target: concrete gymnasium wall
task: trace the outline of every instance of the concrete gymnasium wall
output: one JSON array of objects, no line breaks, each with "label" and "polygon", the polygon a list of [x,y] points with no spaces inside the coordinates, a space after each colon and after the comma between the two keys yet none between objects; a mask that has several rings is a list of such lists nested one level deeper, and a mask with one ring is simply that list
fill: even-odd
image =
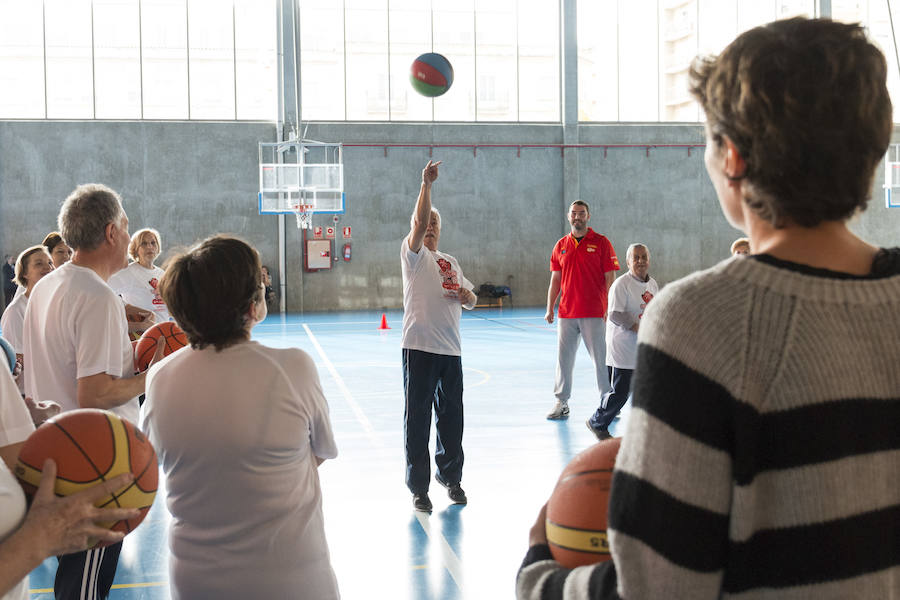
[{"label": "concrete gymnasium wall", "polygon": [[[309,126],[308,138],[348,144],[436,144],[431,158],[444,161],[432,196],[443,217],[441,249],[458,257],[465,274],[476,286],[486,282],[512,286],[516,306],[545,304],[550,249],[567,230],[565,198],[583,198],[592,208],[591,226],[611,239],[623,265],[627,244],[640,240],[652,249],[652,273],[662,284],[726,258],[731,241],[741,234],[726,224],[703,166],[703,148],[644,148],[641,144],[703,144],[703,133],[700,125],[580,125],[577,136],[581,144],[639,144],[630,147],[566,149],[576,154],[575,173],[568,172],[560,148],[443,147],[439,144],[562,144],[560,125],[322,123]],[[268,123],[33,121],[0,121],[0,250],[12,255],[37,242],[55,226],[61,200],[79,183],[102,182],[121,192],[133,230],[150,225],[163,233],[164,258],[174,247],[188,245],[217,232],[237,233],[258,248],[265,262],[277,270],[278,217],[257,215],[257,142],[275,140],[275,125]],[[380,309],[401,307],[399,250],[418,191],[421,169],[429,158],[429,148],[387,148],[350,146],[344,152],[347,209],[337,227],[352,226],[353,260],[336,262],[331,272],[302,273],[301,237],[292,216],[284,220],[287,245],[287,306],[289,311]],[[900,209],[885,209],[879,168],[869,210],[852,225],[865,239],[880,245],[897,245],[900,232]],[[314,224],[331,225],[331,216],[319,216]]]}]

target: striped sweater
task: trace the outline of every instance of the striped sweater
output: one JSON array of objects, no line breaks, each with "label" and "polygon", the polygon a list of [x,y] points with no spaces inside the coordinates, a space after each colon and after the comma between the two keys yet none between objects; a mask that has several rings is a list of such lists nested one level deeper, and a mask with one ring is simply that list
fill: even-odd
[{"label": "striped sweater", "polygon": [[608,598],[647,599],[900,599],[900,248],[881,252],[869,278],[854,277],[780,261],[771,257],[735,258],[667,286],[649,305],[641,325],[631,413],[616,465],[609,507],[610,541],[614,562],[568,570],[551,559],[546,545],[531,547],[517,578],[517,597],[523,600]]}]

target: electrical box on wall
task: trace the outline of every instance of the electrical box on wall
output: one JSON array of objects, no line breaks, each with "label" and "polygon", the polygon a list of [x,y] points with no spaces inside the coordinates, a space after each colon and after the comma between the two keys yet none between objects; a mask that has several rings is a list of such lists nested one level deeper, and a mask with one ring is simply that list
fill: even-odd
[{"label": "electrical box on wall", "polygon": [[306,271],[309,272],[332,268],[332,257],[333,253],[332,246],[332,240],[328,239],[307,239],[305,243],[304,266]]}]

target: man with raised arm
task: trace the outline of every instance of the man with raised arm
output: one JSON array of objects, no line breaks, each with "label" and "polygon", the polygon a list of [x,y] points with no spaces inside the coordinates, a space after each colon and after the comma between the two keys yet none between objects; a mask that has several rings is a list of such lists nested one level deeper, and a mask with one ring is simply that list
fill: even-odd
[{"label": "man with raised arm", "polygon": [[462,445],[463,425],[463,378],[461,362],[460,324],[461,308],[473,309],[477,299],[455,258],[438,250],[441,228],[441,215],[431,204],[431,188],[438,175],[438,163],[429,161],[422,173],[422,182],[415,209],[410,219],[410,233],[403,240],[400,251],[403,286],[403,303],[402,362],[405,400],[404,423],[407,486],[413,495],[415,510],[430,512],[433,507],[428,495],[430,476],[429,436],[433,406],[437,433],[436,480],[447,489],[452,503],[467,504],[467,498],[460,485],[464,458]]},{"label": "man with raised arm", "polygon": [[554,393],[557,400],[547,419],[553,420],[566,419],[569,415],[568,401],[571,393],[573,369],[579,342],[582,338],[595,367],[598,390],[602,396],[608,386],[608,377],[605,365],[605,324],[608,291],[620,267],[614,249],[607,238],[587,226],[591,213],[586,202],[578,199],[570,205],[567,217],[571,227],[571,232],[556,243],[551,256],[551,275],[545,320],[553,324],[556,302],[559,298],[558,331],[558,360]]},{"label": "man with raised arm", "polygon": [[[64,411],[85,408],[109,409],[136,423],[139,411],[137,397],[144,392],[145,374],[134,375],[133,355],[123,303],[107,284],[109,277],[126,265],[129,242],[128,220],[116,191],[99,184],[79,185],[64,202],[57,219],[64,242],[74,250],[73,258],[43,278],[33,290],[26,310],[24,328],[24,352],[26,364],[26,394],[37,403],[47,400],[58,402]],[[106,547],[60,556],[53,593],[59,599],[106,598],[112,584],[121,548],[120,542]]]}]

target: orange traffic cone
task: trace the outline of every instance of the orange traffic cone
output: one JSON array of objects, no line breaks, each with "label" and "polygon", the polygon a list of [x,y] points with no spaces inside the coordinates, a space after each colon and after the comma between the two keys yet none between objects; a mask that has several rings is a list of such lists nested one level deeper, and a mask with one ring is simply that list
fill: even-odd
[{"label": "orange traffic cone", "polygon": [[387,323],[386,314],[384,313],[383,312],[380,325],[378,329],[383,330],[391,329],[388,325]]}]

